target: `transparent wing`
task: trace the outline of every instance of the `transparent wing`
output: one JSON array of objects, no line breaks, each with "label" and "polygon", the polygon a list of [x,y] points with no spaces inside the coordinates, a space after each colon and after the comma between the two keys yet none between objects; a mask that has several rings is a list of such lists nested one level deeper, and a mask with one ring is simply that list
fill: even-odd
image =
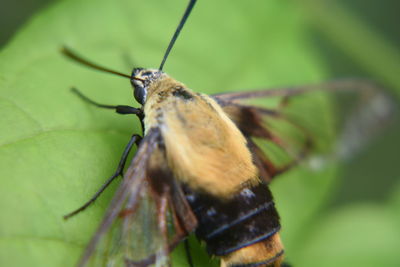
[{"label": "transparent wing", "polygon": [[124,177],[124,179],[116,193],[98,229],[86,249],[79,263],[79,266],[105,266],[109,267],[124,266],[168,266],[169,245],[167,224],[168,204],[168,198],[165,192],[161,194],[156,194],[151,185],[151,181],[149,175],[149,166],[152,156],[157,151],[160,137],[160,133],[157,129],[153,129],[144,137],[136,154]]},{"label": "transparent wing", "polygon": [[253,152],[256,163],[261,171],[261,175],[266,181],[295,165],[301,160],[310,155],[329,155],[329,157],[343,157],[355,152],[384,126],[393,110],[393,104],[380,87],[370,81],[358,80],[339,80],[321,84],[287,88],[241,92],[219,94],[213,96],[249,140],[249,146]]}]

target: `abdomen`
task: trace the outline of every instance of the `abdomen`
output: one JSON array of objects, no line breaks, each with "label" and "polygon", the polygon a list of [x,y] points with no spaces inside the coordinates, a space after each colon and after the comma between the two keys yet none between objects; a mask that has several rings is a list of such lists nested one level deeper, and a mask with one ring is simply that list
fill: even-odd
[{"label": "abdomen", "polygon": [[261,183],[252,187],[246,187],[242,189],[228,200],[222,200],[211,196],[205,193],[197,193],[187,187],[185,187],[186,197],[192,208],[198,220],[199,224],[196,230],[196,234],[199,239],[205,241],[207,245],[207,250],[209,254],[221,257],[221,266],[233,267],[246,266],[280,266],[281,259],[283,254],[283,247],[279,235],[280,226],[279,217],[274,204],[271,193],[267,186]]}]

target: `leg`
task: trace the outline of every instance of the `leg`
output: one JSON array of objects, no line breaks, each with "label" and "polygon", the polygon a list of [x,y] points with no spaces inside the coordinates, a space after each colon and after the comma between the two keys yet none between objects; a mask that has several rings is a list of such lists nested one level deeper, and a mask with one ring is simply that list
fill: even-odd
[{"label": "leg", "polygon": [[68,214],[64,216],[64,219],[68,219],[73,216],[84,210],[94,202],[101,194],[111,183],[114,179],[123,174],[123,170],[128,156],[131,149],[133,145],[134,144],[138,145],[140,143],[141,137],[137,134],[133,135],[131,139],[125,148],[118,166],[116,171],[115,172],[101,187],[92,197],[92,198],[79,208]]},{"label": "leg", "polygon": [[189,267],[193,267],[194,266],[193,263],[192,257],[190,251],[190,246],[188,238],[187,237],[184,241],[185,252],[187,257],[187,262],[188,260]]},{"label": "leg", "polygon": [[109,109],[115,109],[116,112],[120,114],[134,114],[140,116],[142,115],[142,110],[137,108],[132,107],[123,105],[108,105],[100,104],[92,100],[84,95],[79,91],[75,88],[71,88],[71,91],[77,95],[83,100],[86,102],[91,104],[97,107]]}]

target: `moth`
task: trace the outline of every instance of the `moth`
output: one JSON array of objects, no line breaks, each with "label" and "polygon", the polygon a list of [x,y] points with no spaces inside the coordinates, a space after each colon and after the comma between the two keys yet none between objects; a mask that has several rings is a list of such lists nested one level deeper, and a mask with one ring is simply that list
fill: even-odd
[{"label": "moth", "polygon": [[[193,231],[199,239],[205,242],[209,254],[220,258],[221,267],[256,266],[282,266],[284,250],[280,237],[280,220],[268,185],[275,177],[296,165],[313,151],[314,134],[289,111],[294,98],[313,93],[345,91],[360,88],[367,92],[371,84],[352,80],[337,81],[319,85],[280,89],[225,93],[210,96],[195,92],[163,71],[164,64],[180,32],[196,1],[191,0],[170,43],[158,69],[134,68],[130,76],[95,64],[64,48],[63,53],[71,59],[98,70],[129,78],[133,88],[134,97],[141,106],[139,108],[99,104],[73,88],[75,93],[87,102],[101,108],[112,109],[121,114],[135,114],[141,122],[143,135],[134,134],[125,149],[117,170],[91,199],[80,208],[69,214],[65,218],[73,216],[90,206],[114,179],[122,174],[130,151],[136,143],[138,148],[102,221],[79,262],[79,266],[91,265],[96,266],[164,266],[170,264],[169,253]],[[278,98],[278,105],[274,108],[250,105],[245,101],[264,98]],[[261,141],[267,143],[271,149],[269,153],[262,149]],[[284,160],[277,160],[273,152],[278,150]]]}]

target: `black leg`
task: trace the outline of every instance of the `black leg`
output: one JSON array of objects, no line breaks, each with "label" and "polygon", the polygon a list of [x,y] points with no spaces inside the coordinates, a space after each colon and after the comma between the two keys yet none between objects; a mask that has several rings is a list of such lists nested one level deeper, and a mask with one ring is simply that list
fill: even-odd
[{"label": "black leg", "polygon": [[194,267],[193,262],[193,261],[190,251],[190,246],[188,238],[187,237],[184,241],[185,253],[186,253],[187,261],[188,261],[189,267]]},{"label": "black leg", "polygon": [[125,148],[120,161],[117,168],[115,172],[101,187],[92,197],[92,198],[79,208],[68,214],[64,216],[64,219],[68,219],[73,216],[84,210],[94,202],[101,194],[111,183],[114,179],[123,174],[123,170],[128,156],[133,144],[136,144],[138,146],[141,140],[140,136],[135,134],[131,138],[129,142]]},{"label": "black leg", "polygon": [[75,88],[71,88],[71,91],[77,95],[83,100],[86,102],[91,104],[97,107],[109,109],[114,109],[117,113],[122,114],[134,114],[140,116],[138,117],[142,116],[142,112],[143,113],[141,109],[123,105],[108,105],[100,104],[92,100],[86,96],[82,94],[79,90]]}]

